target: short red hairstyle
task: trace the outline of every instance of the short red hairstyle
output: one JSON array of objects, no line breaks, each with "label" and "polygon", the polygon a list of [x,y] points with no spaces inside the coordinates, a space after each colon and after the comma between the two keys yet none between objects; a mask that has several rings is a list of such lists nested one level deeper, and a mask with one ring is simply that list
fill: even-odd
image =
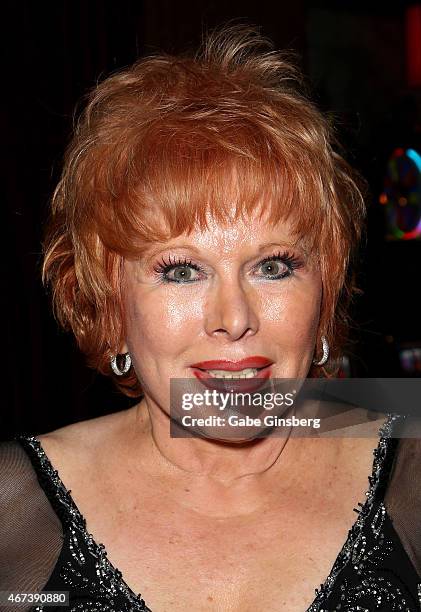
[{"label": "short red hairstyle", "polygon": [[[271,51],[270,44],[252,28],[231,25],[208,35],[197,55],[174,56],[161,54],[141,59],[130,67],[109,77],[93,88],[66,153],[62,175],[52,199],[51,216],[46,235],[43,280],[51,286],[55,314],[62,325],[73,332],[90,365],[105,374],[111,374],[110,357],[118,351],[125,338],[122,292],[122,264],[125,258],[139,257],[146,246],[206,226],[206,213],[223,224],[234,202],[237,216],[247,216],[264,202],[263,209],[274,223],[289,217],[298,236],[305,239],[319,259],[323,288],[319,335],[325,334],[330,345],[330,360],[325,368],[312,368],[309,375],[334,375],[346,340],[349,304],[356,290],[352,265],[361,235],[366,207],[357,176],[339,153],[330,123],[303,93],[301,74],[282,53]],[[127,395],[139,396],[142,391],[132,368],[127,376],[115,381]]]}]

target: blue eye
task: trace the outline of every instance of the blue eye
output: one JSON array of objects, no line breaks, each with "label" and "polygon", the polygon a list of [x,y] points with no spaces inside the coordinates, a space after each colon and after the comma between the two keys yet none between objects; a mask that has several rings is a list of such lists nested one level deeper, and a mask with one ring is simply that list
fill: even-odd
[{"label": "blue eye", "polygon": [[[162,259],[153,269],[159,277],[164,283],[172,283],[185,284],[195,282],[199,280],[192,271],[204,273],[204,270],[200,266],[185,258],[172,261],[169,255],[169,261]],[[300,268],[303,264],[301,260],[287,252],[283,253],[279,252],[271,256],[265,258],[257,264],[256,268],[266,267],[266,272],[264,272],[264,276],[269,279],[278,280],[290,276],[294,270]]]}]

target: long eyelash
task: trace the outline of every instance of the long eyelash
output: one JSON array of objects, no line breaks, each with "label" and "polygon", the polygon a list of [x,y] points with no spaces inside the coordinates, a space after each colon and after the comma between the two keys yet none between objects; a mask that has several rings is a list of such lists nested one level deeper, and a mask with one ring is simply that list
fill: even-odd
[{"label": "long eyelash", "polygon": [[[153,268],[153,269],[163,281],[168,283],[175,282],[168,279],[165,275],[174,267],[183,266],[192,268],[199,272],[203,272],[203,269],[198,265],[194,263],[189,259],[174,258],[173,262],[169,254],[167,262],[163,257]],[[286,264],[291,271],[299,268],[303,266],[302,260],[287,251],[282,252],[278,250],[278,252],[261,260],[257,265],[261,266],[270,261],[280,261]]]},{"label": "long eyelash", "polygon": [[258,267],[270,261],[281,261],[287,265],[291,270],[297,269],[303,266],[302,260],[287,251],[282,252],[278,251],[278,252],[270,256],[266,257],[258,263]]},{"label": "long eyelash", "polygon": [[163,257],[153,269],[165,282],[173,282],[168,280],[165,276],[173,267],[180,266],[191,267],[199,272],[203,271],[201,267],[186,258],[182,259],[178,259],[174,258],[174,261],[171,261],[171,255],[169,255],[169,259],[168,263]]}]

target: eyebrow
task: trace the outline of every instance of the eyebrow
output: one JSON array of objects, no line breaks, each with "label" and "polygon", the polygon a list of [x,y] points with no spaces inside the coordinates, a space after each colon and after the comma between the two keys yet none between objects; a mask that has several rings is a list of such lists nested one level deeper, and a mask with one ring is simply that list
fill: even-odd
[{"label": "eyebrow", "polygon": [[[175,244],[153,243],[155,246],[148,248],[147,246],[138,260],[143,265],[149,266],[152,260],[163,251],[174,249],[184,249],[192,251],[198,256],[204,256],[201,250],[193,245],[187,243]],[[281,249],[298,248],[305,262],[309,263],[310,254],[303,244],[297,241],[296,243],[283,241],[274,241],[260,244],[257,248],[259,253],[270,247],[277,247]]]},{"label": "eyebrow", "polygon": [[[193,245],[185,243],[181,244],[161,244],[153,248],[146,248],[144,252],[144,256],[148,258],[152,257],[156,254],[162,251],[169,249],[188,249],[200,255],[201,250]],[[293,243],[281,241],[271,242],[264,243],[258,246],[258,251],[261,251],[267,248],[272,246],[283,247],[297,247],[298,245]]]}]

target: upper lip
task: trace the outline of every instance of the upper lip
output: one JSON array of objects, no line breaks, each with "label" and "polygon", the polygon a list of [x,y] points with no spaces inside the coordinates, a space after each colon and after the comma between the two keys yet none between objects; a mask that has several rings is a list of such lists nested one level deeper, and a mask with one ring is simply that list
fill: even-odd
[{"label": "upper lip", "polygon": [[238,371],[247,368],[261,368],[270,365],[275,362],[267,358],[260,356],[251,356],[238,361],[220,360],[211,360],[199,362],[192,364],[191,367],[195,367],[199,369],[212,369],[217,370]]}]

